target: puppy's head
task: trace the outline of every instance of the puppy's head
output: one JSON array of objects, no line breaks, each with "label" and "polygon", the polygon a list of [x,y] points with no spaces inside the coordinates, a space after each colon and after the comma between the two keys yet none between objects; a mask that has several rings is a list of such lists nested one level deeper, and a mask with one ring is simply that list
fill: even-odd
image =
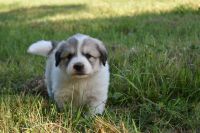
[{"label": "puppy's head", "polygon": [[76,34],[68,39],[67,41],[60,42],[57,49],[55,51],[55,63],[56,67],[58,67],[62,70],[66,72],[69,76],[77,78],[82,78],[87,77],[93,74],[98,71],[101,67],[106,65],[107,57],[107,51],[105,47],[101,41],[97,39],[84,35],[80,34]]}]

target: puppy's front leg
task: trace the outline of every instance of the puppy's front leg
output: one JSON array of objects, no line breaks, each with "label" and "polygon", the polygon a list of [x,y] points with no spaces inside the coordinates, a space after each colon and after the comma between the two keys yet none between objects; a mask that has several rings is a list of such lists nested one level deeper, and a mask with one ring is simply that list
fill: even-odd
[{"label": "puppy's front leg", "polygon": [[54,93],[54,99],[58,107],[58,108],[62,110],[64,108],[65,104],[65,103],[69,101],[70,97],[68,96],[64,93]]},{"label": "puppy's front leg", "polygon": [[59,97],[56,97],[54,94],[54,99],[58,108],[61,109],[65,108],[64,107],[64,103],[65,103],[63,99]]},{"label": "puppy's front leg", "polygon": [[105,107],[106,100],[97,100],[96,98],[92,98],[89,104],[89,111],[91,112],[88,112],[92,115],[100,114],[100,116],[103,112]]}]

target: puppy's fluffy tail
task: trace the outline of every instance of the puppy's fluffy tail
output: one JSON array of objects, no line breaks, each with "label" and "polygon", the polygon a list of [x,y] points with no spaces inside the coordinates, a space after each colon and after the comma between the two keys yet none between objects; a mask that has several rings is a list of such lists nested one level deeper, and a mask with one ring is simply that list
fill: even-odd
[{"label": "puppy's fluffy tail", "polygon": [[40,40],[42,41],[38,41],[30,45],[27,51],[27,52],[32,54],[39,55],[47,57],[52,49],[53,49],[52,42],[50,41]]}]

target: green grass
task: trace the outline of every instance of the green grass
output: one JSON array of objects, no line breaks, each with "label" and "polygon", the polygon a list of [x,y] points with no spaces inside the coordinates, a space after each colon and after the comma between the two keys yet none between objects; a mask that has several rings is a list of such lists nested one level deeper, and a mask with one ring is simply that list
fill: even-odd
[{"label": "green grass", "polygon": [[[79,0],[73,1],[69,0],[51,1],[45,0],[41,1],[37,0],[33,1],[19,0],[0,0],[0,100],[0,132],[98,132],[187,132],[198,132],[200,129],[200,56],[200,0],[142,0]],[[22,85],[35,77],[43,75],[44,71],[45,58],[30,55],[26,53],[27,47],[32,43],[38,40],[44,39],[49,40],[62,40],[78,32],[88,34],[103,40],[109,49],[109,58],[111,73],[111,79],[108,102],[104,115],[93,118],[85,117],[81,114],[81,109],[77,110],[69,107],[63,112],[58,112],[53,102],[47,100],[40,95],[24,94]],[[111,48],[116,45],[115,49]]]}]

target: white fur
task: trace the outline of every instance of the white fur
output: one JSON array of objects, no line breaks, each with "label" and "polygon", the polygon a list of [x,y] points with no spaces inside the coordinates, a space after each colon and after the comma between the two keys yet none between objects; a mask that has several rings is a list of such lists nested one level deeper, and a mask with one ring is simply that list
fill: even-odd
[{"label": "white fur", "polygon": [[[80,34],[76,34],[74,37],[78,40],[78,55],[70,61],[70,63],[66,69],[66,71],[61,70],[61,68],[55,66],[55,54],[57,50],[59,47],[59,45],[54,49],[48,57],[46,65],[45,77],[45,81],[47,86],[49,96],[55,100],[58,106],[58,107],[62,108],[66,102],[68,104],[72,102],[74,106],[88,105],[90,109],[90,113],[93,115],[96,114],[100,114],[104,111],[106,100],[107,102],[107,96],[109,84],[109,66],[107,62],[105,66],[101,64],[99,67],[98,71],[94,72],[91,66],[87,60],[80,53],[80,46],[81,46],[84,39],[89,37],[90,36]],[[49,43],[40,43],[36,43],[32,45],[34,46],[30,46],[31,50],[28,50],[29,52],[40,55],[46,55],[48,54],[50,50],[50,46],[46,47]],[[84,63],[86,70],[86,74],[90,75],[88,76],[84,77],[73,77],[72,74],[74,70],[73,71],[73,66],[76,62],[80,62]],[[41,45],[41,50],[40,48]],[[45,50],[42,49],[44,48]]]},{"label": "white fur", "polygon": [[46,57],[52,48],[52,46],[51,41],[48,41],[42,40],[40,41],[39,41],[35,43],[34,43],[28,48],[27,52],[33,54],[44,56]]}]

